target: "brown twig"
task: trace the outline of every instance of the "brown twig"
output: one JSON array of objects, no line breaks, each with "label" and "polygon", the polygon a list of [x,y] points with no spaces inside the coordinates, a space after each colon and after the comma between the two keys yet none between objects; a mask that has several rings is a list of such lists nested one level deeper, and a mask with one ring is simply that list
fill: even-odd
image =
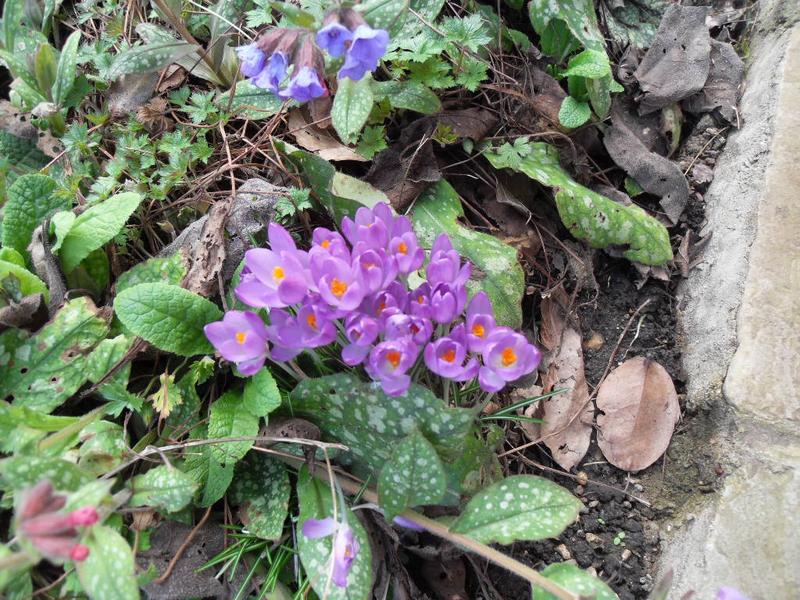
[{"label": "brown twig", "polygon": [[160,585],[164,583],[171,575],[175,567],[185,551],[197,533],[203,526],[211,515],[212,508],[210,505],[201,519],[188,535],[176,552],[162,575],[155,579],[153,583]]}]

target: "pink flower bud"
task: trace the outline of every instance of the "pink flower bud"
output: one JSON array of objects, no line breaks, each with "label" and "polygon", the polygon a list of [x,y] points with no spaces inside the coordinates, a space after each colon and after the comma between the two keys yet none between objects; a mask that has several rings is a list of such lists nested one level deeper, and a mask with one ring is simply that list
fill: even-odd
[{"label": "pink flower bud", "polygon": [[69,531],[73,530],[74,524],[69,515],[57,513],[45,513],[22,521],[20,525],[20,529],[25,535],[32,536],[46,536],[59,535]]},{"label": "pink flower bud", "polygon": [[89,555],[90,551],[88,547],[82,544],[76,544],[70,552],[70,558],[74,561],[79,562],[85,560]]},{"label": "pink flower bud", "polygon": [[99,519],[98,514],[95,508],[90,506],[86,506],[69,513],[69,519],[72,526],[89,526],[95,524]]},{"label": "pink flower bud", "polygon": [[61,560],[71,558],[72,552],[76,545],[76,538],[77,532],[74,532],[70,535],[44,536],[29,536],[28,539],[33,546],[45,557],[49,559],[57,559]]},{"label": "pink flower bud", "polygon": [[19,518],[24,519],[32,517],[42,512],[48,503],[52,498],[53,488],[49,481],[43,480],[28,490],[23,495],[19,514]]}]

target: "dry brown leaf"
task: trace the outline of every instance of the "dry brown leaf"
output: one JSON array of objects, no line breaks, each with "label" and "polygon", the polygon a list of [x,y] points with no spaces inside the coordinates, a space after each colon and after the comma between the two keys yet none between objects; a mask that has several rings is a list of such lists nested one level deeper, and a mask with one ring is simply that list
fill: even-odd
[{"label": "dry brown leaf", "polygon": [[565,391],[550,398],[537,402],[532,416],[544,420],[538,427],[538,434],[550,451],[554,460],[568,472],[581,461],[588,449],[591,437],[593,412],[585,377],[581,334],[566,320],[566,308],[570,300],[563,289],[559,288],[542,301],[542,341],[553,350],[548,357],[548,367],[542,379],[543,393],[561,389]]},{"label": "dry brown leaf", "polygon": [[190,291],[205,296],[209,296],[219,289],[219,276],[226,258],[225,235],[225,224],[232,207],[231,197],[214,204],[203,227],[199,239],[194,247],[190,268],[183,280],[182,286]]},{"label": "dry brown leaf", "polygon": [[596,401],[600,413],[597,419],[599,447],[610,463],[623,470],[634,472],[644,469],[654,463],[667,449],[680,414],[680,409],[674,384],[665,369],[658,363],[643,357],[636,357],[625,362],[610,373],[600,386]]},{"label": "dry brown leaf", "polygon": [[300,109],[290,111],[288,122],[290,132],[294,137],[297,144],[307,150],[315,153],[326,160],[333,161],[342,161],[346,160],[363,162],[367,160],[352,149],[344,145],[336,139],[328,132],[308,123]]}]

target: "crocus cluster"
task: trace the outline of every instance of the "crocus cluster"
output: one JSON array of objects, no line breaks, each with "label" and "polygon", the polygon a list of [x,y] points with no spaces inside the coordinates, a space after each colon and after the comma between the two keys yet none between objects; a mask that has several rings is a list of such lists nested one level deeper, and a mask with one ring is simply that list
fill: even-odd
[{"label": "crocus cluster", "polygon": [[290,98],[301,103],[329,94],[324,78],[324,50],[334,59],[344,57],[344,61],[338,72],[338,77],[359,80],[376,69],[388,46],[389,34],[384,29],[372,29],[357,12],[347,7],[332,12],[327,15],[321,28],[316,33],[306,29],[296,28],[274,28],[261,35],[256,42],[237,48],[241,72],[257,87],[268,90],[284,99]]},{"label": "crocus cluster", "polygon": [[323,228],[314,229],[310,250],[299,250],[287,230],[273,222],[268,228],[269,248],[249,249],[235,295],[249,307],[268,310],[268,324],[255,311],[228,311],[222,320],[205,326],[206,335],[224,359],[234,362],[245,376],[257,372],[267,360],[289,361],[302,352],[339,342],[342,361],[351,368],[360,364],[388,395],[403,395],[409,387],[413,368],[424,364],[434,374],[458,383],[477,379],[483,391],[498,392],[506,384],[536,369],[541,353],[520,333],[495,323],[491,302],[482,291],[468,301],[466,285],[471,273],[471,263],[463,262],[446,234],[441,234],[432,245],[425,270],[426,280],[414,287],[408,286],[409,276],[422,269],[426,256],[407,217],[394,215],[388,204],[381,203],[372,208],[360,208],[353,219],[343,218],[340,233]]},{"label": "crocus cluster", "polygon": [[89,548],[78,542],[80,536],[79,527],[91,526],[98,521],[98,513],[93,507],[87,506],[67,513],[61,512],[66,503],[66,496],[54,494],[50,481],[44,480],[21,494],[17,510],[17,534],[27,540],[42,556],[52,561],[69,560],[84,561],[89,556]]}]

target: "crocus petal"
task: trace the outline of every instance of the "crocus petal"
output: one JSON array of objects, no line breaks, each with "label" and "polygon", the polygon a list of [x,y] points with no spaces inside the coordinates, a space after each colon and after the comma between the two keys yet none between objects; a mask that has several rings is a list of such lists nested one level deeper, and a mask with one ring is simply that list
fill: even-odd
[{"label": "crocus petal", "polygon": [[491,392],[499,392],[505,385],[505,380],[494,371],[486,366],[482,366],[479,371],[478,376],[480,386],[484,391]]},{"label": "crocus petal", "polygon": [[313,539],[329,536],[336,530],[337,523],[331,516],[320,520],[314,519],[308,519],[303,523],[302,528],[303,535],[308,538]]}]

